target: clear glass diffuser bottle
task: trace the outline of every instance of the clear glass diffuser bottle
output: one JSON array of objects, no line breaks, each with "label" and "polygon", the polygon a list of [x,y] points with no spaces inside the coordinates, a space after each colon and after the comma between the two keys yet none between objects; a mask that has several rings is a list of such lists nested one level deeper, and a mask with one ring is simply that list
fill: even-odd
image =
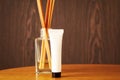
[{"label": "clear glass diffuser bottle", "polygon": [[43,27],[40,31],[40,37],[36,38],[35,39],[35,65],[36,73],[50,73],[51,71],[51,59],[50,48],[49,43],[50,45],[49,41],[50,42],[47,34],[45,29]]}]

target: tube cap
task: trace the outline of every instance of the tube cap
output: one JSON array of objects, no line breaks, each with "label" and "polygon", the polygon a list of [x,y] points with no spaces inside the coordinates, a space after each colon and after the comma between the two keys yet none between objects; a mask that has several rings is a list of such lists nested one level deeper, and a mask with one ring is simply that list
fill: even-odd
[{"label": "tube cap", "polygon": [[60,78],[61,76],[61,72],[54,72],[56,73],[52,72],[52,77],[55,78]]}]

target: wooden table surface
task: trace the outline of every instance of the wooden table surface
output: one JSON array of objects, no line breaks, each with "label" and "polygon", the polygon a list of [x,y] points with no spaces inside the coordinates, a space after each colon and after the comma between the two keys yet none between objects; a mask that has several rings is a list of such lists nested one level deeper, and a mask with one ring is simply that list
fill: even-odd
[{"label": "wooden table surface", "polygon": [[62,68],[62,77],[60,78],[53,78],[52,79],[51,74],[44,74],[36,75],[35,72],[35,68],[34,66],[26,67],[14,68],[10,69],[0,70],[0,80],[120,80],[120,65],[100,64],[65,64],[67,65],[63,65]]}]

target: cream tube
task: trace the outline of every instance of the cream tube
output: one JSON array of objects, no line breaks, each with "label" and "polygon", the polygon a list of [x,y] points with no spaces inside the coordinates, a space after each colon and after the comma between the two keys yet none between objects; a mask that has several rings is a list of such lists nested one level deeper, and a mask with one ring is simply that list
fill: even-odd
[{"label": "cream tube", "polygon": [[61,66],[62,62],[61,64],[62,49],[62,41],[64,30],[65,29],[50,29],[49,32],[50,43],[51,49],[51,56],[52,70],[52,77],[61,77]]}]

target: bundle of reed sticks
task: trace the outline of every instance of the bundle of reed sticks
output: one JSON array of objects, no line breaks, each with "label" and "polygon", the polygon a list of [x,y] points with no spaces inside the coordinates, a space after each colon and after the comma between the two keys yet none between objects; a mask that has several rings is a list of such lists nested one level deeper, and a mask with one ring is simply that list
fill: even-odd
[{"label": "bundle of reed sticks", "polygon": [[51,68],[51,63],[50,50],[48,40],[48,30],[51,26],[53,12],[55,0],[47,0],[46,6],[45,17],[44,19],[44,16],[43,11],[42,4],[41,0],[37,0],[37,5],[39,14],[40,20],[42,27],[42,28],[46,29],[44,30],[45,34],[44,32],[45,37],[46,38],[42,40],[41,51],[40,60],[39,65],[39,69],[44,69],[45,67],[45,63],[46,59],[45,61],[46,57],[45,56],[47,55],[48,62],[49,66],[48,64],[49,68]]}]

